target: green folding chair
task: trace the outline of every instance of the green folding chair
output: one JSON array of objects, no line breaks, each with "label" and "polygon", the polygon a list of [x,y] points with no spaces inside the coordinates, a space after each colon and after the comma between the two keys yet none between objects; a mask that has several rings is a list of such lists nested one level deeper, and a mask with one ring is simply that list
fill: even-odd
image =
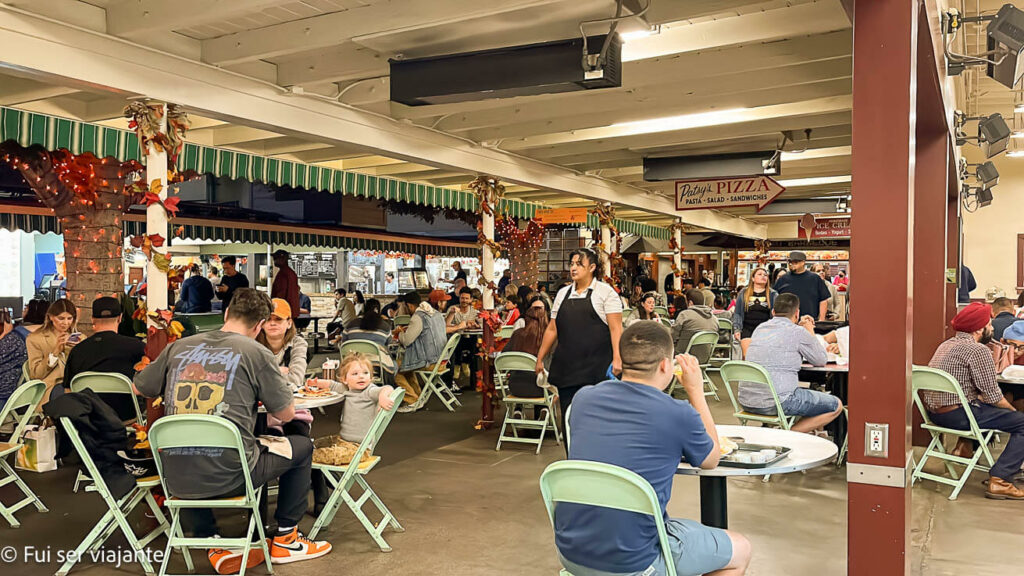
[{"label": "green folding chair", "polygon": [[344,359],[345,356],[352,353],[361,353],[369,357],[373,363],[375,368],[374,381],[379,384],[383,382],[383,374],[384,356],[390,360],[390,356],[387,351],[374,342],[367,340],[362,340],[354,339],[343,342],[340,346],[339,350],[340,358]]},{"label": "green folding chair", "polygon": [[[271,557],[259,512],[259,496],[252,482],[248,466],[240,466],[244,482],[245,494],[237,497],[194,499],[186,499],[176,496],[168,485],[166,471],[162,458],[165,451],[175,449],[220,449],[227,453],[234,452],[243,464],[248,461],[238,428],[232,422],[218,416],[191,414],[164,416],[153,424],[149,432],[149,438],[163,489],[167,498],[165,502],[172,519],[166,547],[159,575],[165,576],[172,550],[177,549],[182,551],[189,574],[195,571],[189,550],[193,548],[242,549],[240,576],[244,576],[249,554],[255,544],[263,550],[267,571],[273,574]],[[249,512],[249,522],[245,535],[235,538],[186,538],[183,534],[180,519],[181,510],[188,509],[230,509]],[[258,535],[258,543],[253,542],[253,535]]]},{"label": "green folding chair", "polygon": [[515,329],[514,326],[509,325],[507,326],[502,326],[498,331],[495,337],[500,340],[506,340],[510,338]]},{"label": "green folding chair", "polygon": [[[742,425],[748,425],[749,421],[759,422],[766,426],[789,430],[797,417],[785,415],[780,400],[769,375],[763,367],[755,363],[738,360],[733,360],[722,365],[719,371],[734,409],[734,415]],[[777,415],[761,415],[746,411],[738,402],[738,392],[733,392],[733,382],[738,387],[740,382],[746,382],[767,387],[771,392],[777,411]]]},{"label": "green folding chair", "polygon": [[[712,331],[701,331],[694,334],[691,338],[684,353],[693,355],[699,360],[703,381],[704,379],[705,396],[712,396],[716,401],[720,401],[717,391],[717,387],[708,375],[708,371],[711,366],[710,361],[714,346],[717,345],[718,337],[718,332]],[[670,387],[674,390],[675,382],[674,378]]]},{"label": "green folding chair", "polygon": [[[127,541],[135,559],[141,564],[146,574],[151,575],[155,573],[146,546],[154,540],[168,531],[168,522],[153,497],[152,490],[159,486],[159,477],[153,476],[137,479],[134,487],[124,497],[117,499],[113,496],[84,445],[76,429],[70,419],[62,417],[60,422],[92,480],[91,484],[85,487],[85,492],[97,492],[107,506],[107,511],[86,536],[57,572],[56,576],[65,576],[78,561],[100,551],[106,542],[119,529]],[[157,522],[157,527],[142,537],[137,536],[128,520],[129,516],[144,500]]]},{"label": "green folding chair", "polygon": [[[365,462],[359,462],[365,453],[372,453],[401,403],[405,391],[399,387],[390,394],[394,404],[391,409],[378,411],[367,434],[353,455],[351,464],[342,466],[314,463],[313,468],[321,472],[332,490],[331,496],[317,518],[308,537],[314,540],[320,531],[326,529],[332,522],[342,503],[346,504],[383,552],[390,552],[392,549],[382,536],[383,531],[390,526],[395,532],[404,532],[403,528],[366,481],[365,477],[381,460],[380,456],[373,456]],[[378,523],[374,524],[362,510],[368,500],[372,503],[382,518]],[[354,485],[358,485],[362,491],[358,499],[353,498],[350,492]]]},{"label": "green folding chair", "polygon": [[[913,398],[923,419],[922,427],[929,432],[932,438],[921,459],[913,469],[911,484],[921,479],[926,479],[954,487],[948,500],[955,500],[974,470],[989,471],[995,462],[988,446],[995,434],[994,430],[980,428],[958,381],[945,371],[923,366],[913,366],[912,371]],[[938,392],[955,394],[964,408],[969,424],[969,429],[963,430],[942,427],[934,423],[920,395],[922,391]],[[942,440],[943,434],[975,441],[981,446],[975,452],[972,458],[963,458],[946,452]],[[928,473],[923,470],[927,461],[932,458],[942,460],[951,478]],[[958,474],[954,465],[964,466],[963,472]],[[984,455],[987,465],[978,462]]]},{"label": "green folding chair", "polygon": [[428,370],[414,370],[415,375],[422,383],[420,396],[414,405],[417,410],[426,405],[431,395],[436,395],[450,412],[455,412],[454,406],[462,405],[454,393],[442,379],[442,376],[450,370],[450,358],[457,346],[461,337],[460,333],[453,333],[448,340],[432,369]]},{"label": "green folding chair", "polygon": [[397,315],[393,320],[393,325],[396,327],[403,326],[407,326],[410,322],[411,317],[407,315]]},{"label": "green folding chair", "polygon": [[629,308],[624,308],[622,314],[622,322],[625,324],[632,317],[635,312],[635,309]]},{"label": "green folding chair", "polygon": [[662,318],[669,318],[669,313],[667,307],[663,306],[654,306],[654,312]]},{"label": "green folding chair", "polygon": [[670,330],[673,326],[672,321],[670,320],[666,317],[660,317],[660,323],[664,326]]},{"label": "green folding chair", "polygon": [[[134,401],[135,421],[145,426],[145,418],[133,389],[131,380],[122,374],[116,373],[93,372],[82,372],[73,377],[69,387],[70,391],[76,393],[89,389],[96,393],[111,394],[122,394],[129,395]],[[78,470],[73,490],[76,494],[83,483],[91,481],[82,471]]]},{"label": "green folding chair", "polygon": [[[543,395],[536,398],[525,398],[508,395],[506,384],[511,372],[526,372],[534,376],[537,359],[534,355],[521,352],[503,352],[494,359],[495,376],[501,378],[503,389],[503,402],[506,408],[504,419],[495,451],[500,451],[502,442],[515,442],[536,445],[535,453],[539,455],[548,427],[554,430],[557,444],[561,444],[561,437],[555,417],[554,401],[555,397],[548,388],[539,389]],[[542,420],[529,419],[522,417],[527,406],[542,410],[543,416]],[[524,430],[540,430],[539,438],[521,437],[519,431]]]},{"label": "green folding chair", "polygon": [[[554,528],[555,504],[562,502],[594,506],[648,515],[654,518],[668,576],[675,576],[676,572],[661,507],[656,494],[650,484],[641,476],[629,470],[606,463],[577,460],[566,460],[553,463],[546,468],[540,479],[541,492],[551,523]],[[573,576],[564,568],[560,574],[567,576]]]},{"label": "green folding chair", "polygon": [[7,442],[0,442],[0,487],[13,483],[21,492],[24,497],[16,503],[9,506],[0,501],[0,515],[14,528],[20,527],[20,523],[15,516],[16,512],[29,505],[34,505],[39,512],[48,512],[48,510],[39,498],[18,475],[16,471],[8,462],[8,457],[20,451],[24,444],[22,438],[29,422],[35,414],[46,388],[45,382],[39,380],[32,380],[18,386],[0,410],[0,422],[4,422],[11,418],[16,422],[14,430]]},{"label": "green folding chair", "polygon": [[[733,325],[731,320],[719,317],[718,320],[719,340],[713,347],[710,361],[714,370],[719,368],[722,363],[732,359],[733,348],[732,344],[734,331]],[[724,344],[721,340],[723,335],[728,335],[728,339]]]}]

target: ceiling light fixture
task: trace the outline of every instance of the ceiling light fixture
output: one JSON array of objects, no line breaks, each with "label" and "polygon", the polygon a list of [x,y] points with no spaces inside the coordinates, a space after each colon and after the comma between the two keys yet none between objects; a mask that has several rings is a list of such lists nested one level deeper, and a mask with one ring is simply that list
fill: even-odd
[{"label": "ceiling light fixture", "polygon": [[661,24],[657,24],[646,30],[639,30],[630,32],[620,33],[620,37],[624,44],[634,40],[650,37],[661,33]]},{"label": "ceiling light fixture", "polygon": [[812,186],[845,183],[849,183],[853,180],[851,175],[841,175],[837,176],[815,177],[784,180],[778,180],[779,184],[787,188],[791,187]]},{"label": "ceiling light fixture", "polygon": [[621,129],[630,134],[641,134],[679,130],[728,124],[743,122],[747,120],[746,113],[750,112],[751,108],[737,108],[717,111],[682,115],[645,120],[625,122],[612,124],[611,128]]}]

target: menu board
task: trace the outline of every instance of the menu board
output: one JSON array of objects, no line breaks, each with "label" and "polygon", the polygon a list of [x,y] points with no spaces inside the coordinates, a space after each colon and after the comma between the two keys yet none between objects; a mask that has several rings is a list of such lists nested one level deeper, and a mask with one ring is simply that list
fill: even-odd
[{"label": "menu board", "polygon": [[328,278],[333,279],[337,277],[336,266],[336,254],[332,253],[304,253],[304,254],[292,254],[289,259],[289,264],[300,278]]}]

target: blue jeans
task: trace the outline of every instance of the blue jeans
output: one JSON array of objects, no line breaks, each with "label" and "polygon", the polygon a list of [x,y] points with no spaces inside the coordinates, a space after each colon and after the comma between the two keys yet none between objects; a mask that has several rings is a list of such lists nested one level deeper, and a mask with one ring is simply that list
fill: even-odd
[{"label": "blue jeans", "polygon": [[[733,552],[731,539],[724,530],[706,526],[696,521],[687,519],[669,519],[665,524],[671,555],[676,567],[677,576],[697,576],[723,569],[731,561]],[[565,568],[574,576],[663,576],[667,574],[663,555],[661,555],[644,571],[632,573],[612,573],[591,569],[571,562],[560,556],[560,560]]]},{"label": "blue jeans", "polygon": [[[811,417],[834,412],[838,409],[839,401],[836,397],[824,392],[797,387],[791,395],[780,401],[784,412],[788,416],[794,416]],[[773,406],[766,408],[757,408],[744,406],[745,410],[754,414],[767,415],[776,415],[777,409]]]},{"label": "blue jeans", "polygon": [[[996,430],[1010,435],[1009,439],[1005,448],[990,471],[990,475],[1010,482],[1015,474],[1019,472],[1024,461],[1024,413],[984,404],[980,405],[971,405],[971,409],[979,428]],[[963,407],[943,414],[930,413],[931,420],[939,426],[961,430],[969,430],[969,422]]]}]

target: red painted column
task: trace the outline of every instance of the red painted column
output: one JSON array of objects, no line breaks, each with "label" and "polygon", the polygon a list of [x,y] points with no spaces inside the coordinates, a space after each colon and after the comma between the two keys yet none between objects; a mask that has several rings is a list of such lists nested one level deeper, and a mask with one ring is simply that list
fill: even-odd
[{"label": "red painted column", "polygon": [[[914,311],[913,334],[913,363],[926,366],[937,346],[945,339],[946,311],[946,288],[945,284],[948,180],[950,176],[950,133],[947,127],[937,69],[929,63],[934,61],[931,40],[922,22],[918,35],[916,158],[914,177],[914,252],[913,297]],[[918,411],[913,409],[913,445],[926,447],[930,439],[929,434],[920,427],[923,421]]]},{"label": "red painted column", "polygon": [[[947,200],[947,269],[953,269],[959,278],[959,254],[961,230],[961,208],[959,182],[950,182],[950,188]],[[950,324],[958,309],[957,300],[957,282],[950,282],[946,284],[945,299],[945,322],[944,327],[947,339],[955,334]]]},{"label": "red painted column", "polygon": [[[873,0],[855,2],[852,138],[852,192],[856,214],[852,221],[851,266],[863,279],[852,289],[851,334],[851,366],[849,387],[848,544],[848,572],[849,576],[909,575],[910,513],[910,491],[902,479],[911,445],[910,367],[912,362],[914,174],[915,166],[918,2],[903,0]],[[866,457],[864,452],[865,422],[889,424],[888,458]],[[883,485],[885,473],[897,479],[894,486]]]}]

